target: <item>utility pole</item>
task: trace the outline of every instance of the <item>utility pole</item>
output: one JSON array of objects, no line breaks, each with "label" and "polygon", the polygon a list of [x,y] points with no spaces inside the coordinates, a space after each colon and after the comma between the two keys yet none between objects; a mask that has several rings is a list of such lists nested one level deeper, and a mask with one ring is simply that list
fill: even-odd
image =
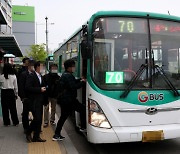
[{"label": "utility pole", "polygon": [[[36,44],[38,44],[38,27],[39,25],[43,26],[41,25],[46,25],[46,29],[45,31],[47,35],[48,36],[48,34],[47,34],[48,32],[48,27],[47,26],[50,25],[54,25],[56,23],[48,23],[47,21],[47,25],[46,23],[40,23],[36,22]],[[47,39],[48,41],[48,38]],[[47,43],[47,42],[46,41],[46,43]],[[47,32],[46,32],[46,31],[47,31]]]},{"label": "utility pole", "polygon": [[49,53],[48,50],[48,31],[47,22],[48,18],[47,17],[45,18],[46,22],[46,32],[45,30],[46,34],[46,52]]}]

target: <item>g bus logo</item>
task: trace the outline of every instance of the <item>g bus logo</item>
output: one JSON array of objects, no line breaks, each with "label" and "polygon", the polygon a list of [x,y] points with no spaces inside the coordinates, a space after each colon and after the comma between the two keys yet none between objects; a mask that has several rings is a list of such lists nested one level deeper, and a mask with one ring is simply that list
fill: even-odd
[{"label": "g bus logo", "polygon": [[148,94],[145,92],[143,91],[139,93],[138,96],[138,100],[143,103],[147,102],[148,100]]},{"label": "g bus logo", "polygon": [[138,99],[141,103],[145,103],[149,100],[150,101],[155,101],[153,100],[157,101],[160,100],[164,100],[164,94],[160,93],[161,94],[154,94],[150,93],[148,96],[148,93],[143,91],[138,94]]}]

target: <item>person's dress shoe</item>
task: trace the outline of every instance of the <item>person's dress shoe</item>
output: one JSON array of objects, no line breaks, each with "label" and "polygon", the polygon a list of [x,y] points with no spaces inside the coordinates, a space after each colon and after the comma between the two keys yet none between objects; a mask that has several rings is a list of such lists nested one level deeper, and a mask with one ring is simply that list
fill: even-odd
[{"label": "person's dress shoe", "polygon": [[40,137],[38,138],[34,138],[33,137],[32,142],[46,142],[46,140],[40,138]]},{"label": "person's dress shoe", "polygon": [[11,125],[4,125],[5,127],[9,127]]},{"label": "person's dress shoe", "polygon": [[13,124],[13,126],[18,127],[20,125],[18,124]]},{"label": "person's dress shoe", "polygon": [[27,132],[26,136],[27,142],[30,142],[28,143],[32,142],[32,139],[31,134],[28,134]]}]

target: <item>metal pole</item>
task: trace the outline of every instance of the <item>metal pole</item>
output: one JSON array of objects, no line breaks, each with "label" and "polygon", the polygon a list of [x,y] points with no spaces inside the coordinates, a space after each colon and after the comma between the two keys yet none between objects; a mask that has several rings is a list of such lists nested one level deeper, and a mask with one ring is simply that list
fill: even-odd
[{"label": "metal pole", "polygon": [[36,23],[36,45],[37,43],[37,21]]},{"label": "metal pole", "polygon": [[48,35],[47,22],[48,18],[47,17],[45,18],[46,22],[46,51],[48,54]]}]

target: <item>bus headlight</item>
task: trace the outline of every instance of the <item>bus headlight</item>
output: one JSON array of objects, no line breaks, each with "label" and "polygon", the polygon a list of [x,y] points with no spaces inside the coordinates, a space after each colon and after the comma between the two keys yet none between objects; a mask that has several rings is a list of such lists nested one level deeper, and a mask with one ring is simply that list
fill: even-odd
[{"label": "bus headlight", "polygon": [[102,110],[96,101],[89,99],[88,102],[88,115],[89,113],[88,120],[89,124],[90,124],[97,127],[106,128],[111,128],[111,126]]}]

